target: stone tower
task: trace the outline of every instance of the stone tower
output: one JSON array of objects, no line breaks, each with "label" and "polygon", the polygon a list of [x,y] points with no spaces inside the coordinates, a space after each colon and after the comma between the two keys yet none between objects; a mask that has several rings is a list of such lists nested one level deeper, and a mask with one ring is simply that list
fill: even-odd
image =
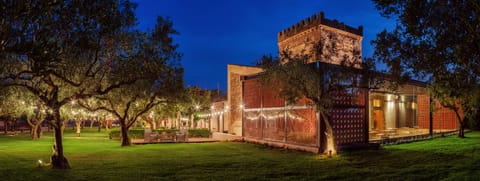
[{"label": "stone tower", "polygon": [[361,62],[361,46],[363,35],[363,27],[354,28],[336,20],[330,20],[325,18],[323,12],[317,14],[305,19],[286,29],[278,33],[278,42],[279,52],[288,51],[294,54],[298,54],[302,52],[306,54],[313,52],[314,45],[316,44],[323,47],[321,56],[315,53],[307,63],[318,61],[335,64],[339,64],[347,58],[350,60],[356,60]]}]

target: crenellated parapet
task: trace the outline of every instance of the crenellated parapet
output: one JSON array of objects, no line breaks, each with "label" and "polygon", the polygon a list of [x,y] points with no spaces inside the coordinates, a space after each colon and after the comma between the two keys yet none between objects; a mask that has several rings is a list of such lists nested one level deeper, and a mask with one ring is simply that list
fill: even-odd
[{"label": "crenellated parapet", "polygon": [[330,20],[325,18],[323,12],[319,12],[318,14],[315,14],[310,17],[309,17],[282,31],[278,33],[278,41],[282,41],[299,33],[306,30],[319,25],[323,25],[341,30],[354,34],[361,36],[363,36],[363,26],[360,26],[357,28],[352,27],[345,24],[336,20]]}]

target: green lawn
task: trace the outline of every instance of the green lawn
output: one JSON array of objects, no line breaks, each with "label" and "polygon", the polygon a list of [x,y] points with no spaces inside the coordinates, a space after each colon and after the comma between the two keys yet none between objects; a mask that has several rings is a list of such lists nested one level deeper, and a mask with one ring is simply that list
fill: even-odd
[{"label": "green lawn", "polygon": [[122,148],[118,141],[108,140],[105,131],[98,133],[92,130],[88,133],[83,133],[81,138],[74,137],[74,133],[69,132],[65,134],[64,145],[66,155],[73,169],[67,170],[53,170],[45,168],[36,168],[38,158],[48,162],[51,151],[52,137],[45,137],[36,141],[29,140],[28,135],[7,136],[0,134],[0,180],[268,180],[272,179],[295,180],[436,180],[442,179],[461,180],[480,180],[480,132],[467,133],[467,139],[459,139],[455,137],[440,138],[432,140],[399,145],[387,146],[379,150],[369,150],[350,152],[344,152],[332,158],[308,153],[271,148],[253,144],[218,142],[220,143],[164,144],[140,145]]}]

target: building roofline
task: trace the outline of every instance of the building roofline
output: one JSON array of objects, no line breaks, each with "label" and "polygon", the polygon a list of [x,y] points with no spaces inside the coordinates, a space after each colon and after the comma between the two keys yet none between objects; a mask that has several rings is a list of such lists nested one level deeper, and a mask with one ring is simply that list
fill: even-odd
[{"label": "building roofline", "polygon": [[323,11],[318,13],[313,15],[283,30],[278,33],[278,41],[282,41],[299,33],[306,30],[319,25],[323,25],[337,29],[354,34],[359,36],[363,36],[363,26],[358,26],[360,27],[355,28],[337,20],[332,20],[325,18]]},{"label": "building roofline", "polygon": [[251,65],[247,65],[237,64],[227,64],[227,66],[230,65],[237,66],[246,67],[259,68],[261,68],[256,66]]},{"label": "building roofline", "polygon": [[[422,81],[410,79],[405,82],[405,84],[415,85],[418,86],[425,87],[429,84],[427,83]],[[241,80],[245,80],[257,78],[261,76],[264,72],[260,72],[258,73],[257,73],[249,75],[241,76]],[[382,79],[387,80],[391,80],[391,75],[386,73],[380,72],[376,72],[374,73],[376,77],[382,77]],[[328,66],[336,67],[340,67],[341,65],[327,63],[325,62],[319,62],[320,64],[324,64]],[[311,63],[308,64],[314,65],[318,62],[313,62]],[[352,69],[356,69],[358,68],[349,67]]]}]

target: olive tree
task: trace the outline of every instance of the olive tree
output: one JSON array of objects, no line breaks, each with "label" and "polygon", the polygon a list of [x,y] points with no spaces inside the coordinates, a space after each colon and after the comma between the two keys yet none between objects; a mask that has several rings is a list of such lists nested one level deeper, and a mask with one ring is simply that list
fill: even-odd
[{"label": "olive tree", "polygon": [[15,87],[24,89],[36,97],[46,108],[46,120],[50,122],[54,130],[55,142],[53,146],[54,152],[51,158],[52,162],[52,168],[59,169],[66,169],[71,167],[64,155],[61,130],[64,123],[61,117],[60,109],[73,100],[104,94],[125,84],[131,84],[137,80],[133,78],[111,82],[106,86],[105,82],[109,81],[105,77],[113,67],[118,66],[113,64],[111,60],[119,57],[118,51],[123,45],[119,43],[122,33],[134,25],[135,19],[133,12],[135,5],[127,0],[100,0],[87,3],[80,1],[44,1],[28,0],[26,1],[0,1],[0,8],[0,55],[0,87]]},{"label": "olive tree", "polygon": [[430,95],[437,100],[445,107],[454,111],[460,127],[458,137],[464,137],[464,129],[467,124],[467,120],[472,120],[475,116],[478,107],[480,90],[480,14],[480,2],[471,0],[462,1],[458,0],[444,1],[413,1],[401,0],[397,1],[383,0],[373,0],[382,15],[397,20],[397,27],[391,31],[383,31],[377,35],[377,39],[373,41],[376,47],[374,56],[378,61],[386,63],[394,77],[415,77],[426,81],[430,84],[429,89]]},{"label": "olive tree", "polygon": [[127,146],[132,144],[128,136],[128,131],[135,122],[145,114],[149,113],[151,109],[160,104],[169,102],[182,93],[183,87],[183,69],[180,64],[181,55],[176,50],[178,45],[174,44],[171,35],[177,33],[173,28],[173,22],[167,18],[157,17],[157,23],[153,29],[146,32],[135,31],[126,33],[123,36],[126,43],[123,48],[118,59],[112,60],[109,73],[105,77],[108,81],[102,85],[108,87],[115,86],[119,82],[129,79],[136,80],[131,83],[122,85],[106,94],[93,96],[90,100],[79,101],[81,105],[91,111],[96,111],[101,110],[106,111],[113,115],[120,123],[122,135],[122,146]]}]

